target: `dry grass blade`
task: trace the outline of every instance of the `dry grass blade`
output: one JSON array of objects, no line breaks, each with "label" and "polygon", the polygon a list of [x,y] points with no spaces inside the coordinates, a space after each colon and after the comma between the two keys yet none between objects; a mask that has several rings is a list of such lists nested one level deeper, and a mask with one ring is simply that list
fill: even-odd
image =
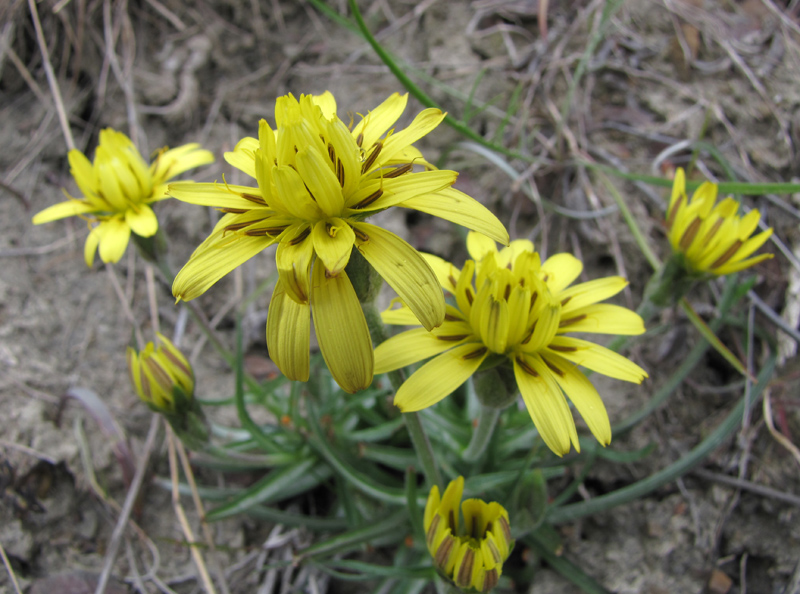
[{"label": "dry grass blade", "polygon": [[763,402],[763,412],[766,424],[770,433],[776,441],[788,451],[792,456],[800,467],[800,449],[785,436],[775,429],[772,412],[771,393],[768,388],[765,392]]},{"label": "dry grass blade", "polygon": [[22,594],[19,584],[14,571],[11,565],[4,549],[0,541],[0,556],[2,557],[4,565],[14,586],[16,594]]}]

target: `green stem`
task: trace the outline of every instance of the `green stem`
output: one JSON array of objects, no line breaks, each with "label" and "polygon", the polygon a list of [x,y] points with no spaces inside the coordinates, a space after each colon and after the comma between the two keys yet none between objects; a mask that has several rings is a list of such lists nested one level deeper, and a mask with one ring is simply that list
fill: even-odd
[{"label": "green stem", "polygon": [[482,457],[492,437],[501,413],[501,409],[483,406],[478,420],[478,424],[473,433],[469,444],[462,454],[462,458],[468,462],[473,462]]},{"label": "green stem", "polygon": [[435,460],[431,444],[429,439],[422,425],[418,412],[403,413],[403,417],[410,436],[427,481],[430,486],[437,485],[441,490],[444,486],[444,483]]}]

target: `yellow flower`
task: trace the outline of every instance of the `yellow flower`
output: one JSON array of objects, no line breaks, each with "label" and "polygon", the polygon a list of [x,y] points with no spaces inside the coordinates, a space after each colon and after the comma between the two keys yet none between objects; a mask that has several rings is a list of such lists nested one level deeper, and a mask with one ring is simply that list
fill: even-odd
[{"label": "yellow flower", "polygon": [[[497,502],[487,503],[479,499],[471,499],[461,502],[465,480],[460,476],[450,483],[440,499],[439,487],[433,485],[425,508],[423,525],[426,533],[426,543],[437,569],[462,589],[473,588],[480,592],[488,592],[496,586],[502,573],[502,567],[514,546],[511,536],[508,512]],[[463,526],[460,518],[463,513]],[[461,514],[458,509],[461,503]]]},{"label": "yellow flower", "polygon": [[93,164],[80,151],[73,149],[68,154],[71,173],[84,196],[78,199],[70,196],[68,200],[47,208],[33,217],[33,224],[39,224],[77,215],[88,220],[91,231],[86,241],[84,254],[87,265],[91,267],[98,244],[102,262],[118,262],[126,250],[131,232],[143,237],[152,237],[158,231],[158,221],[149,204],[166,198],[167,181],[192,168],[213,162],[213,156],[209,151],[200,149],[198,144],[187,144],[171,150],[161,150],[149,167],[129,138],[123,133],[108,128],[101,130]]},{"label": "yellow flower", "polygon": [[126,351],[131,382],[138,396],[154,410],[168,414],[179,412],[188,408],[194,393],[194,379],[193,370],[184,356],[166,337],[159,333],[157,335],[160,345],[156,348],[153,342],[149,342],[139,354],[130,346]]},{"label": "yellow flower", "polygon": [[[275,111],[276,130],[261,119],[258,138],[244,138],[225,157],[228,163],[257,180],[257,186],[177,183],[170,186],[171,196],[199,205],[216,206],[226,213],[176,277],[172,292],[180,299],[189,300],[199,296],[223,276],[270,245],[279,244],[275,255],[279,276],[270,304],[267,325],[267,344],[273,361],[289,379],[307,381],[309,374],[309,344],[311,311],[321,352],[336,382],[350,393],[370,385],[373,374],[373,352],[367,325],[354,289],[344,270],[354,246],[408,305],[427,329],[440,325],[444,317],[444,300],[433,272],[414,248],[392,233],[364,221],[366,217],[393,206],[419,210],[475,229],[506,243],[509,236],[497,218],[471,198],[451,187],[458,175],[453,171],[434,171],[412,144],[435,128],[445,117],[438,109],[424,109],[407,128],[397,131],[391,127],[406,108],[407,96],[393,95],[363,118],[351,131],[337,115],[334,97],[328,91],[322,95],[283,96],[277,99]],[[414,165],[426,166],[426,171],[414,172]]]},{"label": "yellow flower", "polygon": [[[443,289],[455,296],[455,305],[447,305],[446,321],[431,333],[420,327],[396,335],[377,347],[375,353],[375,373],[384,373],[438,355],[415,372],[397,391],[394,402],[404,412],[415,411],[431,406],[448,395],[476,372],[487,357],[494,356],[513,368],[516,383],[533,421],[545,443],[558,455],[568,453],[571,445],[580,450],[575,424],[564,394],[572,401],[599,442],[606,446],[611,440],[611,430],[608,415],[597,391],[576,365],[622,380],[639,383],[648,375],[643,369],[617,353],[588,341],[567,336],[569,332],[635,335],[645,331],[641,317],[624,307],[598,303],[620,292],[628,284],[622,277],[607,277],[568,287],[582,272],[582,263],[573,256],[565,253],[554,255],[542,264],[530,241],[517,240],[498,252],[493,241],[476,233],[470,233],[467,240],[468,251],[474,260],[467,260],[462,270],[434,256],[427,255]],[[402,305],[381,314],[385,323],[411,325],[416,323],[412,310]]]},{"label": "yellow flower", "polygon": [[685,187],[685,175],[682,168],[678,168],[675,175],[670,204],[667,213],[667,226],[670,242],[675,253],[683,255],[690,273],[700,275],[708,273],[719,276],[737,272],[770,258],[771,254],[748,257],[766,242],[773,232],[771,228],[751,237],[760,220],[760,213],[755,208],[742,217],[738,215],[739,205],[731,196],[716,204],[718,186],[709,182],[702,183],[689,201]]}]

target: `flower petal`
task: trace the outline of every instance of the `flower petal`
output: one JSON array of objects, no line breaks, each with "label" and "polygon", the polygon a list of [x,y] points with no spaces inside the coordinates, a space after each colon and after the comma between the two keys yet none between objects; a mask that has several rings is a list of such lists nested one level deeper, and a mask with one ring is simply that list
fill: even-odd
[{"label": "flower petal", "polygon": [[309,278],[314,252],[314,243],[309,234],[309,226],[303,223],[291,226],[282,236],[276,252],[276,265],[284,287],[291,298],[300,303],[308,303],[311,291]]},{"label": "flower petal", "polygon": [[91,268],[93,264],[95,255],[99,244],[101,233],[99,225],[92,228],[87,238],[84,248],[84,256],[87,266]]},{"label": "flower petal", "polygon": [[116,263],[121,259],[125,252],[129,241],[131,229],[122,217],[114,217],[106,221],[100,223],[100,233],[99,252],[101,260],[105,263]]},{"label": "flower petal", "polygon": [[326,221],[318,221],[312,229],[311,236],[315,253],[321,260],[330,275],[338,275],[348,263],[355,239],[355,233],[348,223],[338,218],[332,218]]},{"label": "flower petal", "polygon": [[53,221],[76,215],[97,211],[98,209],[95,205],[79,200],[71,199],[48,207],[38,213],[33,217],[32,222],[36,225]]},{"label": "flower petal", "polygon": [[398,369],[439,354],[460,344],[470,336],[468,331],[465,336],[461,330],[455,336],[464,336],[459,340],[448,340],[442,339],[422,328],[416,328],[399,334],[388,339],[375,348],[375,374],[384,373]]},{"label": "flower petal", "polygon": [[497,249],[496,242],[485,235],[471,230],[467,235],[466,245],[468,253],[475,262],[480,262],[488,252],[492,252],[497,253]]},{"label": "flower petal", "polygon": [[273,168],[273,177],[278,193],[277,199],[286,210],[299,219],[307,221],[313,221],[321,219],[326,216],[312,199],[300,175],[293,167],[286,165]]},{"label": "flower petal", "polygon": [[83,195],[87,197],[96,197],[99,189],[93,165],[83,153],[76,149],[73,149],[68,152],[68,160],[70,167],[70,171]]},{"label": "flower petal", "polygon": [[[181,201],[197,205],[221,208],[242,209],[266,208],[265,202],[261,195],[261,189],[252,187],[214,183],[175,182],[168,185],[168,194]],[[242,196],[247,194],[251,199],[247,199]]]},{"label": "flower petal", "polygon": [[551,342],[546,350],[548,354],[554,354],[598,373],[617,379],[639,384],[648,376],[646,371],[625,357],[609,349],[585,340],[564,336],[556,336]]},{"label": "flower petal", "polygon": [[320,95],[313,95],[312,98],[313,103],[319,107],[323,115],[327,120],[336,117],[337,113],[337,105],[333,94],[329,91],[326,91]]},{"label": "flower petal", "polygon": [[453,188],[448,188],[421,197],[409,199],[397,205],[401,207],[415,209],[450,221],[481,233],[504,245],[509,244],[509,236],[502,224],[488,209],[469,196]]},{"label": "flower petal", "polygon": [[531,417],[542,439],[553,452],[560,456],[569,452],[571,442],[577,451],[581,451],[573,418],[568,405],[550,370],[538,355],[528,355],[518,354],[513,360],[515,376],[521,395]]},{"label": "flower petal", "polygon": [[370,148],[377,140],[383,136],[402,114],[406,107],[408,98],[408,94],[404,94],[394,93],[373,110],[369,111],[355,127],[352,132],[353,138],[363,137],[360,146],[366,148]]},{"label": "flower petal", "polygon": [[[375,162],[375,167],[379,167],[390,161],[396,154],[426,135],[438,126],[445,119],[445,114],[436,108],[427,108],[418,114],[414,119],[409,126],[398,132],[390,135],[384,140],[382,149],[378,157]],[[369,148],[368,144],[363,148]]]},{"label": "flower petal", "polygon": [[379,227],[366,223],[353,223],[356,233],[356,246],[363,256],[397,293],[403,301],[413,312],[423,326],[429,330],[440,325],[444,321],[445,309],[444,297],[439,282],[428,264],[413,247],[396,235]]},{"label": "flower petal", "polygon": [[489,351],[482,344],[473,342],[458,346],[436,357],[424,365],[406,380],[397,392],[394,399],[394,404],[403,412],[417,411],[432,406],[447,396],[460,386],[475,372],[486,357]]},{"label": "flower petal", "polygon": [[441,287],[454,295],[460,274],[460,270],[445,260],[437,256],[425,253],[420,254],[431,268],[438,280]]},{"label": "flower petal", "polygon": [[579,277],[583,269],[583,265],[581,261],[571,254],[565,253],[560,253],[549,257],[541,266],[541,274],[551,292],[556,295],[568,287],[573,281]]},{"label": "flower petal", "polygon": [[133,232],[141,237],[151,237],[158,231],[158,220],[152,209],[146,204],[136,205],[136,209],[130,207],[125,213],[125,220]]},{"label": "flower petal", "polygon": [[214,155],[209,151],[201,148],[201,145],[197,143],[190,143],[166,151],[158,155],[155,161],[151,166],[151,174],[156,183],[160,183],[164,181],[175,177],[191,169],[214,162]]},{"label": "flower petal", "polygon": [[563,391],[574,404],[594,436],[604,447],[611,442],[611,430],[609,418],[604,404],[595,388],[585,375],[567,360],[552,354],[547,354],[543,359],[554,374],[554,378]]},{"label": "flower petal", "polygon": [[330,158],[324,157],[316,147],[312,146],[299,150],[296,156],[296,164],[299,174],[319,208],[329,217],[339,216],[344,206],[344,200],[341,187],[336,176],[331,167]]},{"label": "flower petal", "polygon": [[638,335],[645,333],[645,327],[642,318],[633,311],[623,307],[610,304],[594,304],[569,312],[567,316],[562,315],[558,332],[559,334],[569,332],[581,332],[601,334]]},{"label": "flower petal", "polygon": [[618,276],[613,276],[592,280],[569,288],[559,293],[556,298],[562,301],[562,317],[573,311],[598,302],[603,301],[615,295],[624,289],[628,284],[627,280]]},{"label": "flower petal", "polygon": [[327,276],[324,266],[319,261],[313,266],[311,301],[315,328],[319,346],[327,365],[338,384],[347,392],[354,393],[369,386],[373,377],[373,350],[368,327],[358,299],[347,275],[343,272],[335,276]]},{"label": "flower petal", "polygon": [[310,342],[310,308],[308,303],[299,303],[288,296],[280,279],[278,280],[269,305],[266,332],[266,337],[270,358],[287,378],[296,381],[308,381],[309,376]]},{"label": "flower petal", "polygon": [[447,188],[453,184],[457,177],[457,173],[449,170],[439,170],[403,174],[396,178],[378,178],[367,183],[362,183],[358,190],[348,197],[347,206],[357,212],[381,210],[394,206],[413,198],[422,197]]},{"label": "flower petal", "polygon": [[230,233],[226,236],[224,230],[220,230],[209,237],[197,248],[188,261],[178,273],[172,287],[173,295],[180,299],[187,301],[192,300],[202,294],[224,276],[274,242],[269,238]]},{"label": "flower petal", "polygon": [[237,150],[225,152],[223,156],[225,161],[232,166],[254,179],[257,177],[256,172],[255,156],[254,152],[258,147],[258,143],[255,138],[242,139],[255,141],[255,147],[250,150],[241,150],[237,144]]}]

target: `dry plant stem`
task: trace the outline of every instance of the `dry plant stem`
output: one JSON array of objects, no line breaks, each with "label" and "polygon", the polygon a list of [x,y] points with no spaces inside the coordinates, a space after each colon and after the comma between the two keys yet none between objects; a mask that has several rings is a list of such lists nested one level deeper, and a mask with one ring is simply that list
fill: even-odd
[{"label": "dry plant stem", "polygon": [[184,474],[190,487],[194,504],[200,518],[202,528],[205,540],[211,555],[211,561],[214,570],[217,575],[220,588],[224,594],[230,594],[229,588],[225,579],[225,575],[219,563],[215,543],[209,526],[206,520],[206,516],[203,504],[198,491],[192,469],[183,443],[177,440],[177,452],[180,459]]},{"label": "dry plant stem", "polygon": [[117,296],[121,304],[126,317],[133,327],[137,343],[138,348],[141,349],[144,347],[144,342],[143,337],[134,316],[132,311],[117,277],[113,265],[107,263],[106,268],[111,282]]},{"label": "dry plant stem", "polygon": [[157,297],[155,287],[155,282],[153,269],[151,265],[146,264],[145,271],[148,299],[150,309],[150,313],[152,328],[154,333],[160,333],[160,327],[157,302]]},{"label": "dry plant stem", "polygon": [[775,440],[791,453],[798,465],[800,465],[800,449],[775,428],[773,419],[771,401],[771,392],[768,388],[765,392],[763,403],[763,414],[769,431]]},{"label": "dry plant stem", "polygon": [[5,566],[17,594],[22,594],[20,587],[15,574],[4,549],[0,541],[0,556],[2,556],[3,562]]},{"label": "dry plant stem", "polygon": [[[115,39],[113,32],[111,13],[111,5],[110,0],[104,0],[103,7],[103,12],[104,34],[106,46],[106,57],[117,80],[124,93],[129,126],[130,138],[134,145],[141,146],[139,135],[140,130],[134,101],[133,90],[133,78],[129,72],[124,72],[119,63],[114,49]],[[132,64],[132,59],[127,61]]]},{"label": "dry plant stem", "polygon": [[143,452],[138,464],[135,474],[108,545],[103,568],[94,594],[103,594],[107,584],[132,510],[139,493],[147,468],[150,455],[154,447],[160,423],[160,418],[154,415],[151,422]]},{"label": "dry plant stem", "polygon": [[35,2],[35,0],[27,0],[36,32],[37,42],[42,55],[43,63],[50,88],[56,107],[66,144],[69,150],[75,149],[75,145],[64,106],[57,80],[51,64],[38,13]]},{"label": "dry plant stem", "polygon": [[174,434],[171,428],[167,425],[168,453],[172,486],[172,501],[174,510],[177,516],[185,537],[190,548],[191,554],[196,565],[205,589],[208,594],[217,594],[210,577],[204,561],[199,549],[195,545],[195,538],[192,530],[180,501],[178,469],[175,440]]}]

